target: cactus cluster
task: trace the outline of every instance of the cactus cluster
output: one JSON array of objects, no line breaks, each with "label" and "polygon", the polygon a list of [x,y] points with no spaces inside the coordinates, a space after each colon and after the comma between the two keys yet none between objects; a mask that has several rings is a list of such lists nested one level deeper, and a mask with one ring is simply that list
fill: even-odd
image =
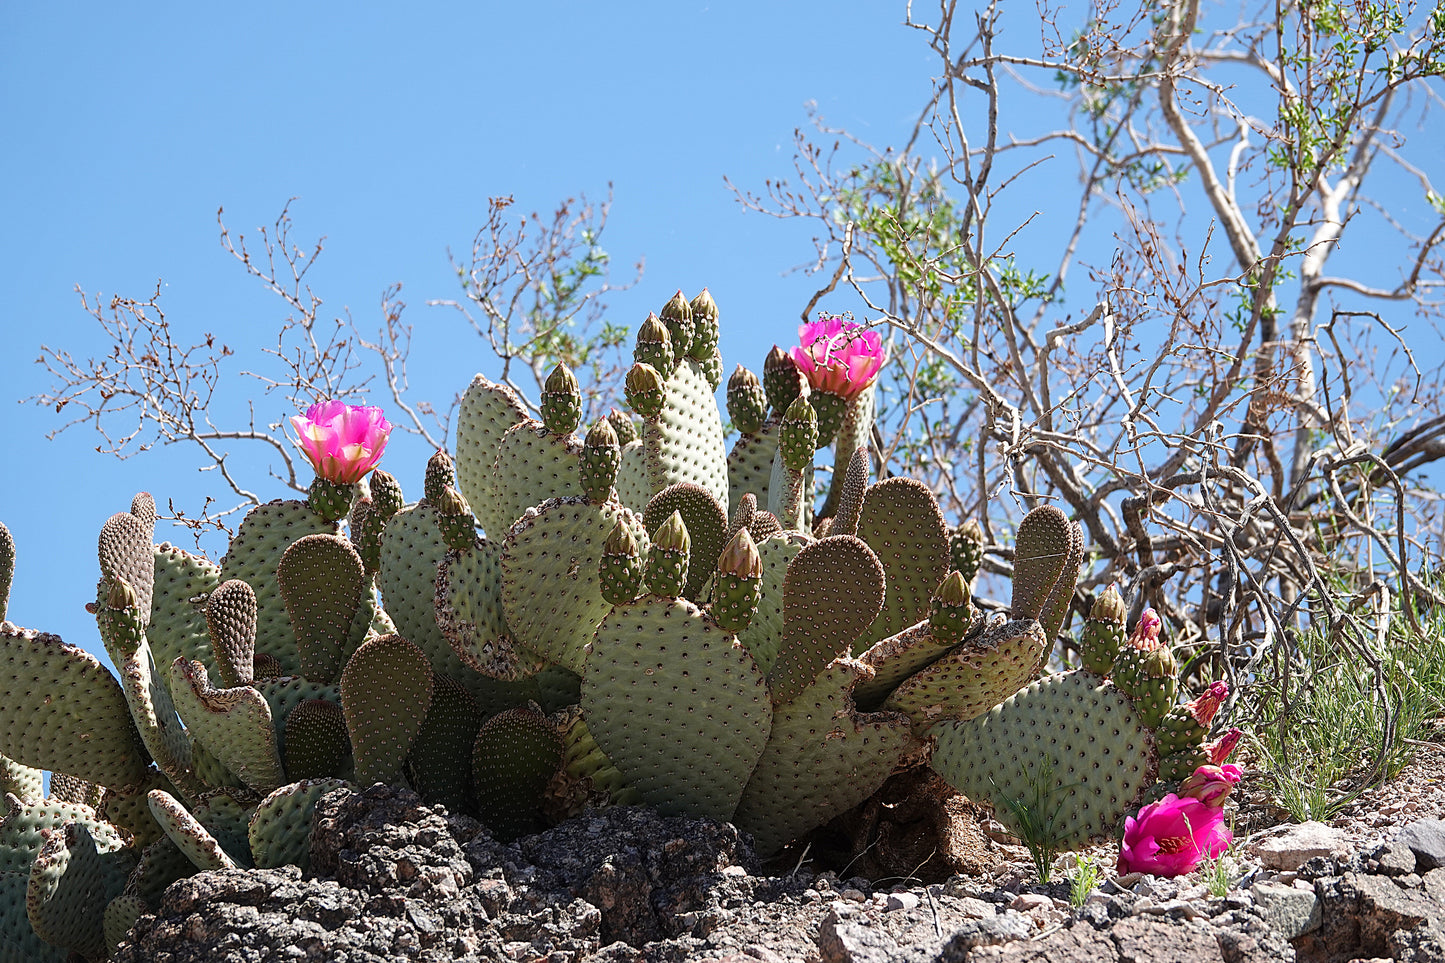
[{"label": "cactus cluster", "polygon": [[[1157,777],[1201,755],[1208,716],[1197,704],[1175,708],[1172,663],[1148,649],[1123,646],[1122,605],[1105,595],[1083,633],[1091,669],[1039,678],[1052,641],[1064,625],[1083,556],[1080,530],[1056,508],[1036,509],[1017,527],[1012,612],[985,620],[970,590],[985,546],[976,524],[950,530],[930,489],[906,477],[868,483],[872,389],[817,359],[828,387],[811,386],[789,354],[774,348],[760,379],[741,366],[727,383],[728,418],[741,434],[729,452],[715,395],[722,382],[717,305],[706,292],[689,301],[679,293],[642,325],[625,389],[632,413],[609,411],[584,428],[577,379],[562,365],[545,382],[536,420],[513,391],[478,375],[461,399],[454,452],[438,451],[427,464],[423,497],[409,504],[389,473],[314,485],[306,501],[274,501],[249,512],[219,564],[154,540],[155,504],[143,494],[101,527],[95,620],[119,678],[91,656],[51,635],[0,623],[0,778],[8,807],[0,826],[0,959],[100,959],[170,882],[198,869],[306,863],[309,812],[324,791],[376,781],[410,784],[427,800],[476,815],[499,836],[516,837],[587,806],[630,803],[735,821],[766,855],[868,798],[898,769],[927,761],[970,796],[1004,802],[1024,782],[1050,770],[1069,839],[1108,833]],[[838,469],[821,507],[814,504],[813,459],[831,435]],[[15,553],[0,525],[0,614]],[[809,397],[828,394],[825,433]]]}]

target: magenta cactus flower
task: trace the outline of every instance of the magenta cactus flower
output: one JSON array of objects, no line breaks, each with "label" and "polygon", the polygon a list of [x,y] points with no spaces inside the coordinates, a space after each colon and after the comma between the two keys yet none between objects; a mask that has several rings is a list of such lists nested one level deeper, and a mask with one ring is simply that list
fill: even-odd
[{"label": "magenta cactus flower", "polygon": [[1232,832],[1224,825],[1223,808],[1192,797],[1181,798],[1171,793],[1162,799],[1141,808],[1137,814],[1126,818],[1125,832],[1116,869],[1119,874],[1139,872],[1171,877],[1193,871],[1204,857],[1216,858],[1227,850],[1233,840]]},{"label": "magenta cactus flower", "polygon": [[1129,640],[1129,644],[1136,648],[1147,651],[1161,648],[1160,636],[1162,628],[1162,620],[1155,609],[1149,607],[1144,610]]},{"label": "magenta cactus flower", "polygon": [[385,449],[392,427],[386,420],[380,408],[349,405],[339,400],[329,400],[312,405],[304,415],[292,416],[291,422],[298,435],[297,444],[319,477],[335,484],[348,485],[356,483],[377,465]]},{"label": "magenta cactus flower", "polygon": [[791,357],[814,391],[831,393],[845,399],[852,399],[874,382],[886,358],[880,333],[839,317],[829,317],[801,325],[799,329],[800,346],[791,349]]},{"label": "magenta cactus flower", "polygon": [[1208,727],[1219,709],[1227,699],[1230,691],[1227,683],[1220,681],[1214,681],[1206,690],[1195,699],[1185,704],[1185,708],[1199,725]]}]

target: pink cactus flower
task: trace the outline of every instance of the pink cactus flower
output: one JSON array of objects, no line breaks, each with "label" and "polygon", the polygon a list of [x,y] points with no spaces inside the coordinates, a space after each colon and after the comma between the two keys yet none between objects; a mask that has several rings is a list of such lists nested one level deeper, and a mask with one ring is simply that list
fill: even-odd
[{"label": "pink cactus flower", "polygon": [[386,421],[380,408],[348,405],[339,399],[313,404],[304,415],[292,416],[291,422],[298,435],[297,444],[319,477],[337,484],[354,484],[374,468],[382,457],[392,426]]},{"label": "pink cactus flower", "polygon": [[1214,681],[1207,690],[1192,701],[1184,705],[1199,725],[1207,727],[1211,723],[1215,715],[1229,695],[1229,687],[1224,681]]},{"label": "pink cactus flower", "polygon": [[1129,644],[1137,649],[1149,650],[1158,649],[1161,645],[1159,640],[1162,627],[1162,620],[1156,610],[1151,607],[1144,610],[1129,640]]},{"label": "pink cactus flower", "polygon": [[1168,794],[1163,799],[1141,808],[1137,815],[1126,818],[1125,832],[1116,869],[1119,874],[1139,872],[1171,877],[1193,871],[1204,857],[1216,858],[1226,851],[1233,841],[1232,833],[1224,824],[1223,809],[1198,799]]},{"label": "pink cactus flower", "polygon": [[1181,798],[1187,797],[1196,799],[1213,808],[1221,808],[1232,789],[1242,778],[1242,772],[1238,766],[1231,764],[1199,766],[1193,774],[1181,783],[1177,795]]},{"label": "pink cactus flower", "polygon": [[852,399],[874,382],[886,359],[881,334],[839,317],[830,317],[801,325],[799,329],[800,346],[791,349],[791,357],[814,391],[827,392],[846,399]]}]

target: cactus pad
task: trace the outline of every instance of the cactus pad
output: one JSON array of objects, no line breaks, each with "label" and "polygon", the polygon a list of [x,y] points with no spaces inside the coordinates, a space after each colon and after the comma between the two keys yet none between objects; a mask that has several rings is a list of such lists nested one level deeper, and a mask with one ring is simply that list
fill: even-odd
[{"label": "cactus pad", "polygon": [[256,595],[258,616],[255,651],[273,656],[280,662],[284,674],[297,674],[301,667],[295,638],[277,580],[277,568],[285,551],[296,541],[306,535],[335,533],[336,525],[324,521],[303,502],[292,500],[277,500],[252,509],[241,523],[220,566],[222,579],[238,578],[250,584]]},{"label": "cactus pad", "polygon": [[1081,527],[1077,523],[1068,522],[1069,541],[1064,566],[1054,587],[1046,599],[1041,613],[1038,617],[1051,647],[1067,620],[1083,558],[1083,536]]},{"label": "cactus pad", "polygon": [[407,761],[406,771],[413,786],[427,803],[444,805],[452,814],[467,811],[473,747],[484,717],[476,701],[461,684],[444,675],[434,674],[431,704]]},{"label": "cactus pad", "polygon": [[905,680],[924,669],[947,653],[954,645],[939,639],[932,632],[928,622],[921,622],[889,638],[879,641],[859,656],[859,660],[872,668],[875,672],[870,678],[860,680],[854,690],[854,697],[859,707],[865,709],[877,709],[885,698]]},{"label": "cactus pad", "polygon": [[726,515],[729,480],[721,421],[713,391],[699,363],[685,358],[667,379],[664,406],[658,417],[648,420],[644,433],[649,489],[654,493],[678,482],[695,482],[714,496]]},{"label": "cactus pad", "polygon": [[237,865],[243,868],[250,868],[255,866],[247,835],[247,825],[254,811],[255,794],[248,790],[224,788],[206,793],[192,809],[192,814],[212,836]]},{"label": "cactus pad", "polygon": [[22,801],[12,795],[5,799],[7,810],[0,820],[0,873],[26,873],[48,836],[67,824],[83,824],[102,851],[119,850],[127,842],[117,829],[99,818],[92,808],[83,804],[48,801],[31,803]]},{"label": "cactus pad", "polygon": [[[45,798],[43,778],[44,774],[41,770],[22,765],[0,753],[0,795],[11,794],[25,802],[37,802]],[[52,776],[52,788],[51,797],[60,801],[84,802],[81,793],[64,794],[67,784],[76,787],[89,787],[91,784],[72,776],[61,773]]]},{"label": "cactus pad", "polygon": [[645,551],[649,543],[639,519],[617,503],[594,505],[582,498],[550,499],[534,510],[528,510],[507,535],[502,548],[502,599],[506,622],[516,643],[556,664],[580,673],[585,656],[583,648],[610,607],[601,594],[599,565],[606,540],[619,520],[633,527],[633,539]]},{"label": "cactus pad", "polygon": [[760,671],[766,674],[772,671],[783,637],[784,586],[789,565],[804,548],[812,543],[812,539],[798,533],[780,533],[774,537],[758,538],[753,532],[762,565],[759,604],[746,629],[738,633],[738,639],[753,657]]},{"label": "cactus pad", "polygon": [[712,574],[717,560],[727,539],[728,522],[726,513],[715,497],[701,486],[690,482],[681,482],[659,491],[649,502],[643,515],[643,526],[648,533],[656,532],[674,511],[679,512],[690,540],[691,562],[683,596],[700,603],[702,591]]},{"label": "cactus pad", "polygon": [[933,592],[947,574],[949,561],[947,529],[933,493],[923,484],[910,478],[898,477],[879,482],[866,489],[858,524],[858,535],[877,555],[886,574],[887,592],[883,607],[874,622],[861,637],[855,651],[862,651],[877,641],[895,634],[928,616]]},{"label": "cactus pad", "polygon": [[144,624],[150,621],[154,573],[151,528],[129,512],[121,512],[111,516],[103,525],[98,542],[99,561],[103,576],[110,579],[123,578],[134,590],[137,601],[136,607]]},{"label": "cactus pad", "polygon": [[728,456],[729,504],[734,506],[744,494],[753,494],[759,504],[765,506],[769,504],[772,467],[777,450],[779,438],[779,429],[777,421],[769,421],[757,432],[740,436],[733,446]]},{"label": "cactus pad", "polygon": [[455,457],[457,486],[473,509],[483,529],[489,536],[496,537],[510,525],[515,516],[504,516],[500,506],[488,500],[492,485],[492,471],[503,435],[511,428],[528,420],[526,409],[510,388],[492,382],[478,374],[463,396],[457,415],[456,448]]},{"label": "cactus pad", "polygon": [[24,629],[8,623],[0,623],[0,691],[8,694],[0,703],[0,752],[26,766],[63,772],[118,790],[138,784],[145,778],[146,756],[120,684],[96,658],[53,635]]},{"label": "cactus pad", "polygon": [[884,568],[869,546],[854,536],[841,535],[822,539],[803,549],[788,566],[783,587],[783,634],[778,656],[769,674],[769,685],[775,705],[785,704],[811,686],[818,673],[838,656],[848,654],[855,640],[875,621],[884,602]]},{"label": "cactus pad", "polygon": [[466,666],[491,678],[514,680],[536,673],[545,663],[543,659],[515,644],[508,630],[502,608],[501,553],[500,543],[481,538],[469,552],[449,552],[438,568],[434,603],[436,624]]},{"label": "cactus pad", "polygon": [[292,625],[302,675],[315,682],[328,683],[335,680],[349,654],[347,647],[352,622],[362,602],[363,590],[367,582],[361,558],[348,540],[334,535],[316,534],[299,538],[285,550],[277,567],[277,583]]},{"label": "cactus pad", "polygon": [[869,466],[867,448],[859,445],[850,455],[839,490],[838,503],[831,534],[851,534],[856,535],[864,499],[868,489]]},{"label": "cactus pad", "polygon": [[12,534],[4,524],[0,521],[0,622],[6,621],[9,595],[13,580],[16,556],[15,545]]},{"label": "cactus pad", "polygon": [[350,741],[343,712],[339,703],[321,699],[307,699],[297,704],[285,718],[282,754],[287,778],[295,780],[326,778],[340,774],[351,754]]},{"label": "cactus pad", "polygon": [[1014,619],[1039,619],[1059,582],[1071,553],[1076,534],[1073,526],[1059,508],[1049,505],[1037,508],[1030,512],[1019,525],[1016,536],[1011,612]]},{"label": "cactus pad", "polygon": [[220,844],[206,829],[179,801],[163,790],[152,790],[148,795],[152,813],[171,841],[201,870],[230,869],[237,868],[236,864]]},{"label": "cactus pad", "polygon": [[1124,694],[1090,673],[1076,671],[1049,676],[1026,687],[989,712],[969,722],[945,722],[933,730],[937,742],[931,765],[951,784],[974,800],[993,803],[996,817],[1018,833],[1019,825],[1008,803],[1012,802],[1043,809],[1034,817],[1052,825],[1048,834],[1055,847],[1068,849],[1110,834],[1150,783],[1155,765],[1153,743]]},{"label": "cactus pad", "polygon": [[462,681],[480,699],[479,688],[489,682],[466,666],[438,625],[436,614],[436,581],[439,567],[448,551],[443,540],[436,510],[424,503],[401,511],[389,521],[383,537],[380,572],[376,581],[385,601],[385,610],[394,622],[396,632],[423,651],[434,669]]},{"label": "cactus pad", "polygon": [[583,678],[582,711],[601,749],[645,802],[664,813],[730,819],[747,780],[763,750],[771,724],[772,708],[763,676],[746,650],[687,600],[649,599],[614,609],[599,626]]},{"label": "cactus pad", "polygon": [[218,679],[226,687],[248,684],[254,679],[254,649],[257,613],[256,595],[248,583],[233,578],[220,585],[211,593],[205,604],[205,618],[212,644],[212,652]]},{"label": "cactus pad", "polygon": [[364,787],[378,781],[388,782],[398,775],[424,721],[432,698],[432,670],[423,651],[397,634],[371,639],[356,650],[341,676],[342,706],[353,749],[356,782]]},{"label": "cactus pad", "polygon": [[202,744],[228,769],[257,791],[268,792],[281,783],[281,763],[270,709],[264,696],[255,689],[247,686],[219,689],[211,687],[206,669],[199,662],[177,659],[170,668],[170,687],[178,709],[192,736]]},{"label": "cactus pad", "polygon": [[206,598],[221,585],[220,568],[209,560],[164,542],[154,549],[154,583],[151,620],[147,628],[147,639],[157,666],[168,667],[177,657],[199,660],[210,670],[218,670],[203,607],[193,600]]},{"label": "cactus pad", "polygon": [[300,780],[278,788],[259,803],[248,824],[248,840],[257,868],[273,868],[290,864],[305,870],[309,867],[310,824],[316,802],[327,792],[348,786],[345,782],[335,779]]},{"label": "cactus pad", "polygon": [[1048,649],[1041,626],[1034,620],[1003,623],[964,643],[901,683],[882,705],[884,709],[907,713],[920,735],[936,723],[946,719],[966,721],[987,712],[1036,676],[1040,662],[1046,657]]},{"label": "cactus pad", "polygon": [[480,820],[500,839],[508,841],[539,829],[543,793],[562,762],[564,746],[561,739],[536,707],[524,707],[506,711],[491,718],[476,734],[471,757]]},{"label": "cactus pad", "polygon": [[873,670],[849,657],[833,660],[797,698],[775,709],[771,736],[742,797],[732,822],[753,835],[759,854],[772,853],[803,832],[821,824],[867,799],[885,782],[912,743],[907,718],[897,713],[857,714],[851,694],[854,685],[870,677]]},{"label": "cactus pad", "polygon": [[581,442],[574,437],[551,434],[540,422],[529,421],[514,426],[503,436],[493,468],[491,487],[487,496],[494,504],[489,505],[489,512],[506,518],[506,522],[487,532],[493,539],[499,538],[527,509],[549,498],[585,495],[580,470]]},{"label": "cactus pad", "polygon": [[99,958],[105,954],[103,915],[94,910],[120,895],[136,860],[134,852],[99,846],[84,823],[69,823],[61,829],[51,831],[30,869],[25,901],[27,914],[36,935],[54,945],[66,947],[88,958]]}]

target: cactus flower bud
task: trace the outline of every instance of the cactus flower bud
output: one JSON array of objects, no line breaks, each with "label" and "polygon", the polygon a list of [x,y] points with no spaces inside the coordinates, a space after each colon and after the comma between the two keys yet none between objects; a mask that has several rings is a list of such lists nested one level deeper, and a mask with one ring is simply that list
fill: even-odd
[{"label": "cactus flower bud", "polygon": [[1129,644],[1139,649],[1151,650],[1157,648],[1161,645],[1159,638],[1162,627],[1162,620],[1156,611],[1151,607],[1144,610],[1129,640]]},{"label": "cactus flower bud", "polygon": [[377,512],[383,521],[388,520],[404,507],[405,502],[401,487],[393,475],[378,468],[370,479],[371,496]]},{"label": "cactus flower bud", "polygon": [[660,311],[660,319],[668,328],[675,356],[679,359],[688,354],[692,347],[696,330],[694,315],[691,305],[679,289]]},{"label": "cactus flower bud", "polygon": [[765,359],[763,370],[763,384],[770,405],[775,412],[785,412],[802,391],[803,378],[791,356],[775,344]]},{"label": "cactus flower bud", "polygon": [[938,641],[952,645],[960,642],[967,637],[979,615],[973,608],[968,587],[960,571],[954,569],[943,581],[935,592],[931,604],[929,621],[931,632]]},{"label": "cactus flower bud", "polygon": [[119,576],[111,576],[106,603],[109,608],[115,610],[132,609],[138,607],[138,600],[134,589],[128,581]]},{"label": "cactus flower bud", "polygon": [[623,447],[640,438],[636,425],[626,413],[613,408],[606,417],[616,433],[618,444]]},{"label": "cactus flower bud", "polygon": [[961,572],[966,583],[972,584],[981,565],[984,535],[981,527],[975,519],[969,519],[955,528],[950,537],[950,559],[952,567]]},{"label": "cactus flower bud", "polygon": [[604,600],[613,605],[627,604],[636,598],[640,591],[644,575],[644,563],[637,541],[628,525],[620,518],[605,541],[599,568],[599,587]]},{"label": "cactus flower bud", "polygon": [[652,418],[660,414],[664,403],[664,381],[658,371],[650,363],[638,362],[630,369],[625,380],[625,394],[628,402],[636,413],[645,418]]},{"label": "cactus flower bud", "polygon": [[672,551],[690,551],[690,536],[679,511],[675,510],[659,527],[653,535],[653,546]]},{"label": "cactus flower bud", "polygon": [[469,507],[463,496],[454,487],[447,485],[437,499],[434,506],[440,514],[450,516],[457,516],[471,513]]},{"label": "cactus flower bud", "polygon": [[766,419],[768,405],[767,396],[760,384],[756,375],[742,365],[738,366],[727,382],[727,410],[735,428],[743,434],[752,434],[761,430]]},{"label": "cactus flower bud", "polygon": [[760,578],[762,573],[762,561],[756,545],[747,528],[741,528],[728,542],[719,558],[718,570],[721,574],[745,578]]},{"label": "cactus flower bud", "polygon": [[719,336],[718,305],[705,287],[702,292],[693,299],[691,306],[695,330],[691,347],[688,351],[688,355],[696,360],[704,360],[713,354],[717,348]]},{"label": "cactus flower bud", "polygon": [[634,352],[634,362],[650,364],[664,381],[672,375],[680,355],[673,344],[671,335],[667,326],[654,313],[649,315],[638,331]]},{"label": "cactus flower bud", "polygon": [[1185,705],[1187,711],[1199,725],[1207,727],[1212,721],[1218,710],[1228,698],[1229,692],[1229,686],[1223,681],[1215,681],[1198,697]]},{"label": "cactus flower bud", "polygon": [[760,555],[749,531],[742,527],[730,540],[719,557],[713,604],[711,610],[713,618],[725,631],[736,633],[746,630],[756,612],[761,596],[762,563]]},{"label": "cactus flower bud", "polygon": [[564,364],[559,362],[545,381],[541,397],[541,419],[549,431],[558,435],[568,435],[575,430],[580,420],[581,396],[579,384],[573,372]]},{"label": "cactus flower bud", "polygon": [[437,520],[444,541],[450,549],[457,551],[469,551],[475,544],[476,535],[474,519],[465,498],[449,483],[443,489],[433,504],[437,512]]},{"label": "cactus flower bud", "polygon": [[441,497],[443,491],[447,486],[455,484],[454,466],[450,455],[443,449],[438,449],[428,461],[424,477],[424,495],[427,501],[435,505]]},{"label": "cactus flower bud", "polygon": [[1226,762],[1243,735],[1243,730],[1237,727],[1233,727],[1222,735],[1215,743],[1205,743],[1204,749],[1209,755],[1212,764],[1217,766],[1222,765]]},{"label": "cactus flower bud", "polygon": [[1242,772],[1239,767],[1231,764],[1199,766],[1195,772],[1181,783],[1176,794],[1179,798],[1194,798],[1212,808],[1221,808],[1232,789],[1242,778]]},{"label": "cactus flower bud", "polygon": [[658,528],[653,535],[645,576],[648,591],[654,595],[666,597],[680,597],[686,584],[690,560],[690,536],[679,512],[675,511]]},{"label": "cactus flower bud", "polygon": [[579,460],[579,472],[583,488],[590,502],[597,504],[607,501],[611,494],[621,462],[621,452],[617,435],[609,419],[604,417],[598,420],[588,432]]},{"label": "cactus flower bud", "polygon": [[818,435],[816,415],[807,397],[800,394],[788,408],[781,423],[779,444],[784,463],[789,470],[802,473],[812,463]]}]

